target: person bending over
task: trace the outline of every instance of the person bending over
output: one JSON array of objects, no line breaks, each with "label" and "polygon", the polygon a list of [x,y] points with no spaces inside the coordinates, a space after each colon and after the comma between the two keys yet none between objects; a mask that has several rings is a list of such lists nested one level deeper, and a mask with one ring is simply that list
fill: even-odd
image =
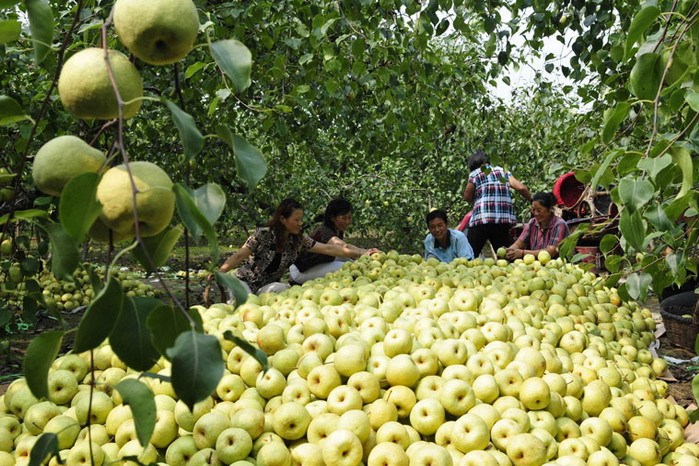
[{"label": "person bending over", "polygon": [[426,217],[427,226],[430,233],[425,237],[424,242],[425,252],[424,256],[426,260],[432,257],[436,258],[442,262],[451,262],[453,259],[461,257],[469,259],[474,259],[474,253],[472,248],[463,232],[453,229],[448,228],[448,220],[446,212],[440,209],[429,212]]}]

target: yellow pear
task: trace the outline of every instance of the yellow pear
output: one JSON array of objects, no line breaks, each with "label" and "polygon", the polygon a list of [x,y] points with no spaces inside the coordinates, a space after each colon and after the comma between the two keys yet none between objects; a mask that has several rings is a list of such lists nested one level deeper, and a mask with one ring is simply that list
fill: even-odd
[{"label": "yellow pear", "polygon": [[116,0],[113,9],[113,18],[115,29],[120,40],[136,57],[149,64],[156,65],[163,65],[176,62],[188,54],[193,47],[199,28],[199,20],[197,10],[192,0]]},{"label": "yellow pear", "polygon": [[[147,162],[130,162],[129,167],[136,190],[135,201],[138,218],[140,235],[144,237],[153,236],[159,233],[168,226],[173,215],[175,206],[175,196],[172,190],[173,183],[165,171],[153,163]],[[102,205],[101,220],[120,237],[124,235],[135,236],[134,199],[134,189],[126,165],[119,165],[108,170],[103,176],[97,188],[97,198]]]},{"label": "yellow pear", "polygon": [[[78,52],[69,58],[64,64],[59,77],[58,90],[61,101],[68,112],[81,119],[91,119],[108,120],[118,117],[118,106],[116,96],[110,79],[105,57],[105,51],[100,48],[88,48]],[[143,95],[143,83],[139,72],[124,54],[115,50],[108,50],[109,62],[124,105],[123,113],[124,118],[129,118],[135,115],[140,109]]]},{"label": "yellow pear", "polygon": [[32,170],[33,180],[39,190],[46,194],[54,196],[59,196],[63,188],[73,177],[86,172],[98,172],[104,165],[106,158],[101,151],[92,147],[80,138],[70,135],[64,135],[51,139],[40,148],[34,159]]}]

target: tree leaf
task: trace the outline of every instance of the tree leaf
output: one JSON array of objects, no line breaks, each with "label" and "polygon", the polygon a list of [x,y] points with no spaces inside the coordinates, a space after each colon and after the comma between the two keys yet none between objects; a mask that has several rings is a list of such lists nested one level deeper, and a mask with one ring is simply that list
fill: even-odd
[{"label": "tree leaf", "polygon": [[51,268],[53,275],[57,278],[72,281],[72,272],[76,269],[79,262],[79,252],[77,242],[57,223],[51,223],[46,228],[50,239],[52,259],[51,260]]},{"label": "tree leaf", "polygon": [[[46,210],[38,209],[28,209],[26,210],[21,210],[15,212],[11,222],[16,222],[24,220],[29,220],[33,218],[46,217],[48,216],[48,212]],[[9,214],[4,214],[6,215],[0,216],[0,225],[3,225],[8,222]]]},{"label": "tree leaf", "polygon": [[149,312],[163,304],[158,299],[147,297],[125,297],[120,314],[109,336],[109,342],[115,354],[129,367],[139,371],[145,371],[151,368],[158,360],[160,355],[152,343],[150,333],[146,324]]},{"label": "tree leaf", "polygon": [[156,422],[156,415],[157,409],[153,393],[148,386],[139,380],[123,378],[114,388],[119,392],[124,405],[129,405],[133,416],[137,437],[141,445],[145,447],[149,442],[153,434]]},{"label": "tree leaf", "polygon": [[65,186],[61,192],[59,204],[59,215],[61,224],[65,232],[77,243],[81,243],[84,239],[91,226],[101,213],[101,205],[96,197],[96,192],[100,177],[97,173],[83,173],[71,179]]},{"label": "tree leaf", "polygon": [[212,257],[212,262],[217,264],[220,254],[217,236],[212,226],[202,212],[198,209],[187,188],[177,182],[172,188],[176,196],[176,206],[180,217],[187,228],[202,231],[208,241]]},{"label": "tree leaf", "polygon": [[598,186],[600,178],[601,178],[608,168],[613,160],[618,156],[624,152],[620,149],[616,149],[609,152],[605,158],[603,162],[599,167],[593,176],[590,185],[594,189]]},{"label": "tree leaf", "polygon": [[599,246],[600,252],[605,255],[611,252],[618,244],[618,239],[615,235],[611,234],[606,234],[600,241]]},{"label": "tree leaf", "polygon": [[217,337],[193,331],[187,331],[178,336],[173,347],[166,351],[172,363],[171,372],[171,382],[177,396],[192,410],[196,403],[205,399],[215,390],[223,374],[225,364],[222,357],[220,344]]},{"label": "tree leaf", "polygon": [[667,216],[663,207],[659,205],[655,205],[647,208],[643,215],[657,230],[662,231],[668,231],[673,228],[673,224]]},{"label": "tree leaf", "polygon": [[250,86],[251,82],[252,54],[244,44],[237,40],[233,39],[228,39],[212,43],[210,48],[211,54],[218,65],[231,80],[238,92],[242,92]]},{"label": "tree leaf", "polygon": [[74,347],[74,352],[79,353],[96,348],[110,335],[123,306],[124,295],[121,287],[119,281],[110,274],[107,279],[106,285],[101,288],[95,298],[90,304],[82,317],[76,332]]},{"label": "tree leaf", "polygon": [[47,432],[40,435],[34,444],[31,450],[29,462],[29,466],[40,466],[48,463],[46,461],[55,456],[59,457],[59,448],[58,437],[56,433],[49,433]]},{"label": "tree leaf", "polygon": [[[214,225],[224,211],[226,200],[226,195],[222,188],[217,184],[213,183],[208,183],[191,192],[194,203],[211,225]],[[203,233],[201,229],[194,225],[195,229],[190,229],[193,238],[198,239]]]},{"label": "tree leaf", "polygon": [[687,194],[693,185],[693,166],[692,157],[689,151],[683,147],[673,146],[671,153],[676,166],[680,168],[682,175],[682,185],[676,197],[678,199]]},{"label": "tree leaf", "polygon": [[653,157],[645,158],[641,159],[638,163],[638,168],[647,172],[653,181],[655,180],[658,174],[664,169],[668,167],[672,164],[672,158],[670,154],[665,153],[659,157]]},{"label": "tree leaf", "polygon": [[267,169],[266,163],[261,153],[244,139],[237,135],[232,133],[227,127],[219,126],[217,130],[217,134],[230,145],[233,150],[236,161],[236,168],[241,179],[245,182],[249,189],[254,189],[262,178],[265,176]]},{"label": "tree leaf", "polygon": [[630,108],[629,102],[620,102],[615,108],[606,110],[604,113],[604,125],[602,133],[602,141],[605,143],[609,143],[620,125],[628,115]]},{"label": "tree leaf", "polygon": [[634,17],[631,23],[627,37],[625,49],[625,54],[626,58],[629,58],[634,45],[639,41],[661,12],[659,8],[655,5],[647,5],[638,12]]},{"label": "tree leaf", "polygon": [[695,112],[699,112],[699,93],[693,90],[691,90],[686,92],[685,96],[685,100],[691,109],[695,111]]},{"label": "tree leaf", "polygon": [[644,241],[646,237],[645,225],[643,223],[640,213],[637,211],[632,213],[627,210],[622,210],[620,218],[619,227],[623,237],[636,251],[643,251]]},{"label": "tree leaf", "polygon": [[638,99],[652,101],[656,98],[659,89],[662,83],[662,77],[664,69],[660,55],[656,53],[646,53],[638,57],[631,71],[629,81],[631,91]]},{"label": "tree leaf", "polygon": [[0,44],[4,44],[15,41],[19,38],[21,31],[21,22],[14,20],[0,20]]},{"label": "tree leaf", "polygon": [[240,337],[233,334],[230,330],[226,330],[223,335],[225,339],[233,342],[247,353],[258,361],[262,367],[263,371],[267,371],[269,367],[268,357],[263,351],[255,347],[247,341]]},{"label": "tree leaf", "polygon": [[0,95],[0,126],[8,125],[20,121],[32,119],[24,113],[24,111],[18,102],[12,98],[4,95]]},{"label": "tree leaf", "polygon": [[40,399],[49,397],[48,382],[48,375],[50,367],[57,356],[65,333],[57,330],[45,332],[32,339],[27,349],[23,363],[23,368],[27,384],[35,397]]},{"label": "tree leaf", "polygon": [[142,242],[138,247],[133,250],[133,255],[138,261],[147,273],[152,273],[167,262],[175,245],[183,233],[183,228],[179,225],[167,228],[158,234],[150,237],[142,238]]},{"label": "tree leaf", "polygon": [[217,282],[225,287],[232,292],[236,307],[237,307],[246,302],[248,295],[248,291],[242,284],[239,279],[232,275],[227,273],[222,273],[217,271],[215,275]]},{"label": "tree leaf", "polygon": [[166,99],[162,99],[166,104],[171,113],[174,122],[180,135],[185,155],[188,161],[192,160],[200,153],[204,146],[204,138],[198,129],[192,116],[181,109],[177,105],[171,101]]},{"label": "tree leaf", "polygon": [[[190,321],[181,311],[174,307],[163,304],[153,309],[146,320],[146,324],[150,330],[152,342],[159,352],[168,359],[167,349],[171,348],[180,334],[192,329]],[[188,313],[194,323],[196,331],[203,332],[203,326],[200,313],[194,309],[190,309]]]},{"label": "tree leaf", "polygon": [[48,0],[25,0],[25,4],[30,25],[30,29],[34,48],[34,60],[37,65],[41,63],[49,52],[53,40],[54,24],[53,12]]},{"label": "tree leaf", "polygon": [[647,180],[642,180],[625,178],[619,181],[619,195],[624,206],[632,212],[638,210],[651,200],[655,192],[654,188],[651,182]]},{"label": "tree leaf", "polygon": [[648,288],[652,280],[651,275],[646,273],[633,273],[627,277],[626,286],[627,291],[633,300],[638,300],[645,301],[647,297]]}]

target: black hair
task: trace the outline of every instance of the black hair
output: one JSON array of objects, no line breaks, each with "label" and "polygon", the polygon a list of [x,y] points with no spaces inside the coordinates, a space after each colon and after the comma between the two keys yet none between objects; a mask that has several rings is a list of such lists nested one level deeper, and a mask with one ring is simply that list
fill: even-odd
[{"label": "black hair", "polygon": [[532,196],[532,203],[535,201],[539,202],[540,204],[550,210],[556,203],[555,197],[552,193],[548,192],[538,192]]},{"label": "black hair", "polygon": [[330,201],[327,205],[322,219],[324,225],[333,230],[337,229],[336,228],[333,219],[340,215],[345,215],[351,212],[353,208],[350,202],[342,198],[337,198]]},{"label": "black hair", "polygon": [[428,226],[431,221],[435,219],[439,218],[443,219],[444,223],[448,223],[448,220],[446,211],[442,209],[437,209],[429,212],[426,216],[426,222]]},{"label": "black hair", "polygon": [[295,210],[302,209],[301,203],[291,198],[286,198],[280,202],[280,203],[276,208],[273,216],[269,223],[270,229],[275,233],[276,241],[276,247],[278,252],[281,252],[284,248],[285,243],[284,238],[285,227],[282,222],[282,218],[287,219],[292,215]]},{"label": "black hair", "polygon": [[472,171],[480,167],[489,162],[489,158],[483,150],[477,149],[470,158],[468,163],[468,167],[470,171]]}]

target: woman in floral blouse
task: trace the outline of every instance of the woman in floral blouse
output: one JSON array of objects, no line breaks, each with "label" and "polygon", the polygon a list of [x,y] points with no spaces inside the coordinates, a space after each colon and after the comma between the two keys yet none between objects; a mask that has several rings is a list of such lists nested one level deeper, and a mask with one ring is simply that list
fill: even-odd
[{"label": "woman in floral blouse", "polygon": [[374,251],[318,242],[301,233],[303,222],[303,210],[301,205],[293,199],[285,199],[280,203],[267,227],[257,228],[240,249],[226,260],[218,270],[223,273],[236,269],[235,276],[245,284],[252,293],[273,292],[282,292],[290,286],[278,281],[303,250],[333,256],[355,258]]}]

